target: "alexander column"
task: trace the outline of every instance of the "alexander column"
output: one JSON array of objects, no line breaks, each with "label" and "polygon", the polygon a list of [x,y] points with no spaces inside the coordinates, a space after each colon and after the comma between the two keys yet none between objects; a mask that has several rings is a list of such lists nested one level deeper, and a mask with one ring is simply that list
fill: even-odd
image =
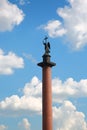
[{"label": "alexander column", "polygon": [[50,44],[47,40],[49,39],[46,37],[45,36],[43,43],[45,47],[45,52],[43,56],[41,57],[43,57],[43,61],[39,63],[38,62],[38,66],[42,67],[42,130],[52,130],[52,126],[53,128],[52,124],[53,120],[52,122],[52,92],[51,77],[51,67],[55,66],[56,64],[50,61],[51,56],[50,56],[49,52],[50,54]]}]

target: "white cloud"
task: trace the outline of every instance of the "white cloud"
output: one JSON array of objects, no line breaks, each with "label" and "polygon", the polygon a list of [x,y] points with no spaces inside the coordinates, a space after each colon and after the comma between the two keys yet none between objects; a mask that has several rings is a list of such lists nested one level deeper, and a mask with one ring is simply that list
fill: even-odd
[{"label": "white cloud", "polygon": [[30,124],[27,118],[25,118],[17,125],[19,125],[19,129],[22,130],[30,130]]},{"label": "white cloud", "polygon": [[87,130],[87,122],[85,120],[85,115],[81,112],[79,112],[77,111],[75,106],[69,101],[64,101],[62,105],[59,107],[58,108],[56,107],[53,108],[54,120],[54,130]]},{"label": "white cloud", "polygon": [[36,64],[39,62],[31,55],[33,54],[29,54],[23,53],[23,56],[33,63]]},{"label": "white cloud", "polygon": [[17,5],[13,4],[7,0],[0,0],[0,31],[2,32],[7,31],[11,31],[15,26],[20,24],[23,20],[24,19],[24,15],[23,11],[18,8]]},{"label": "white cloud", "polygon": [[42,84],[40,80],[35,76],[34,76],[31,81],[30,83],[26,83],[24,89],[23,88],[24,95],[29,96],[29,95],[32,96],[37,97],[41,97],[42,93],[41,95],[42,91]]},{"label": "white cloud", "polygon": [[24,96],[20,97],[16,95],[12,95],[14,96],[8,97],[3,101],[0,102],[0,115],[9,116],[17,116],[30,114],[34,113],[32,114],[37,114],[41,113],[41,98],[37,98],[30,96]]},{"label": "white cloud", "polygon": [[[79,81],[78,82],[73,80],[72,78],[68,78],[66,81],[62,82],[60,79],[56,78],[52,80],[53,96],[53,102],[59,103],[58,108],[55,104],[53,107],[54,126],[54,130],[74,130],[72,129],[79,130],[87,130],[87,123],[85,117],[85,115],[81,112],[77,111],[76,107],[69,101],[65,99],[69,99],[71,96],[72,98],[79,97],[87,97],[87,79],[83,79]],[[5,98],[5,100],[1,101],[0,102],[0,116],[23,116],[35,114],[41,114],[42,108],[41,109],[42,104],[41,93],[42,87],[42,83],[35,75],[29,83],[26,83],[23,89],[23,96],[20,97],[16,95],[14,95],[10,97]],[[30,130],[30,125],[29,121],[25,118],[19,123],[19,129],[24,130]],[[3,130],[5,129],[0,129]]]},{"label": "white cloud", "polygon": [[42,28],[46,31],[47,31],[50,37],[54,37],[63,36],[66,32],[66,31],[62,26],[61,22],[57,20],[50,20],[52,21],[48,21],[47,25],[44,25],[40,27]]},{"label": "white cloud", "polygon": [[58,8],[57,11],[58,15],[62,18],[62,22],[61,22],[58,20],[51,21],[47,23],[48,24],[43,26],[44,30],[46,30],[48,32],[49,36],[53,37],[57,37],[61,36],[66,35],[67,41],[66,45],[67,43],[71,48],[75,50],[79,50],[83,48],[83,47],[87,45],[87,0],[81,1],[83,0],[68,0],[69,4],[62,8]]},{"label": "white cloud", "polygon": [[83,79],[77,82],[77,80],[76,82],[73,78],[69,78],[65,81],[63,83],[60,79],[56,78],[54,79],[53,80],[53,95],[54,99],[53,97],[54,102],[58,102],[56,101],[60,102],[71,97],[73,98],[86,97],[87,97],[87,79]]},{"label": "white cloud", "polygon": [[14,70],[15,69],[19,68],[23,68],[24,67],[24,63],[23,58],[17,56],[15,53],[11,52],[10,52],[6,55],[2,49],[0,49],[0,76],[1,74],[5,75],[3,74],[7,75],[5,74],[9,75],[7,74],[12,74]]},{"label": "white cloud", "polygon": [[[36,77],[33,77],[31,81],[28,83],[26,83],[23,89],[23,94],[20,98],[18,95],[13,95],[9,97],[6,97],[4,100],[0,101],[0,115],[3,116],[1,115],[10,116],[15,116],[31,114],[41,114],[42,108],[42,97],[41,99],[42,93],[42,84],[40,80],[35,76]],[[79,82],[73,80],[72,78],[68,78],[65,82],[62,82],[60,79],[56,78],[55,79],[54,78],[52,82],[53,96],[53,103],[61,103],[67,99],[72,98],[87,97],[87,79],[85,79],[78,81]]]},{"label": "white cloud", "polygon": [[[82,79],[79,81],[78,82],[76,81],[72,78],[65,79],[67,80],[63,82],[63,81],[58,78],[54,78],[52,81],[52,85],[53,97],[53,101],[56,102],[62,102],[62,101],[71,97],[71,98],[75,97],[73,98],[77,97],[75,98],[83,97],[87,97],[87,79]],[[42,83],[36,76],[34,77],[33,77],[30,83],[25,84],[25,86],[23,90],[25,96],[30,96],[28,95],[36,97],[41,97],[42,89]]]},{"label": "white cloud", "polygon": [[8,127],[4,125],[0,125],[0,130],[6,130],[7,128]]},{"label": "white cloud", "polygon": [[6,97],[5,100],[1,101],[0,104],[0,115],[11,116],[27,115],[28,114],[41,114],[42,109],[42,105],[41,92],[41,83],[38,79],[37,77],[33,77],[33,78],[30,83],[27,83],[24,88],[24,95],[20,97],[17,95],[13,95],[9,97]]}]

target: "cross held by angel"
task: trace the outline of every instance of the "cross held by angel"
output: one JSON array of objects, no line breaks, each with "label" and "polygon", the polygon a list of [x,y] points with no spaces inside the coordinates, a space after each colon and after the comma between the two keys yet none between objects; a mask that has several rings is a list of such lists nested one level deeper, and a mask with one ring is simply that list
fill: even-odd
[{"label": "cross held by angel", "polygon": [[45,46],[45,54],[49,54],[50,52],[50,43],[46,40],[48,40],[48,37],[45,37],[43,41],[43,45]]}]

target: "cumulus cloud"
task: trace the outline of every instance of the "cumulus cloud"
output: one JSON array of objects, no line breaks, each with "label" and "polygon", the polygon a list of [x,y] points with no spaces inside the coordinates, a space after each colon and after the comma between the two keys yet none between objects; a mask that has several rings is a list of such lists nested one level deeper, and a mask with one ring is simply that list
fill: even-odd
[{"label": "cumulus cloud", "polygon": [[[42,110],[42,83],[36,76],[32,78],[32,80],[28,83],[26,83],[23,89],[23,94],[20,98],[18,95],[13,95],[9,97],[6,97],[4,100],[0,101],[0,116],[4,115],[7,116],[15,116],[31,114],[41,114]],[[78,81],[78,82],[72,79],[73,78],[69,78],[65,81],[63,83],[60,79],[56,78],[52,80],[53,97],[53,103],[62,103],[66,100],[70,98],[72,98],[87,97],[87,79],[85,79]]]},{"label": "cumulus cloud", "polygon": [[5,75],[12,74],[14,71],[14,69],[21,68],[25,67],[24,66],[24,63],[23,58],[19,57],[14,53],[12,52],[10,52],[7,54],[6,55],[2,49],[0,49],[0,75]]},{"label": "cumulus cloud", "polygon": [[53,37],[62,36],[67,33],[66,32],[66,31],[62,26],[61,22],[57,20],[51,20],[50,22],[49,20],[47,24],[40,27],[41,28],[42,28],[46,31],[48,32],[49,36],[55,38]]},{"label": "cumulus cloud", "polygon": [[61,36],[66,35],[67,40],[67,44],[75,50],[79,50],[85,46],[87,45],[87,1],[85,0],[84,1],[80,0],[68,0],[69,4],[62,8],[58,8],[57,10],[57,14],[62,18],[62,22],[61,22],[58,20],[51,21],[46,24],[48,25],[43,26],[43,29],[47,31],[49,35],[49,36],[53,37],[57,37]]},{"label": "cumulus cloud", "polygon": [[[52,85],[53,97],[53,102],[61,102],[69,98],[73,98],[77,97],[75,98],[83,97],[87,97],[87,79],[82,79],[79,81],[78,82],[76,81],[72,78],[65,79],[67,80],[63,82],[63,81],[58,78],[54,78],[52,81]],[[26,83],[24,88],[23,91],[24,95],[28,96],[30,95],[36,97],[41,97],[42,91],[42,83],[36,76],[34,77],[33,77],[30,83]]]},{"label": "cumulus cloud", "polygon": [[4,125],[0,125],[0,130],[6,130],[7,128],[8,127]]},{"label": "cumulus cloud", "polygon": [[66,81],[62,82],[63,81],[57,78],[56,78],[54,79],[53,80],[53,84],[52,82],[53,86],[53,98],[54,102],[62,102],[62,101],[71,97],[72,98],[87,97],[87,79],[82,79],[79,81],[78,82],[76,81],[72,78],[68,78]]},{"label": "cumulus cloud", "polygon": [[17,125],[19,125],[19,129],[22,130],[30,130],[30,124],[27,118],[25,118]]},{"label": "cumulus cloud", "polygon": [[87,122],[85,120],[85,115],[81,112],[79,112],[77,111],[75,106],[69,101],[64,101],[62,105],[59,107],[58,108],[56,107],[53,108],[54,122],[54,130],[75,130],[73,129],[78,130],[87,130]]},{"label": "cumulus cloud", "polygon": [[[40,94],[41,90],[41,84],[38,78],[37,77],[33,77],[33,79],[29,82],[31,83],[27,83],[24,88],[23,93],[24,93],[23,96],[19,97],[18,95],[13,95],[9,97],[6,97],[5,100],[1,101],[0,104],[0,115],[11,116],[27,115],[28,114],[41,114],[42,109],[42,105],[41,92]],[[33,90],[32,88],[33,86]]]},{"label": "cumulus cloud", "polygon": [[42,91],[42,83],[35,75],[30,82],[25,84],[25,86],[23,90],[24,95],[28,96],[28,95],[36,97],[41,97],[42,93],[41,95]]},{"label": "cumulus cloud", "polygon": [[[72,129],[79,130],[77,129],[83,130],[87,130],[87,123],[85,117],[85,115],[81,112],[77,111],[75,106],[69,101],[67,100],[66,102],[66,99],[69,99],[69,97],[87,97],[87,79],[81,80],[79,82],[75,81],[71,78],[68,79],[64,82],[57,78],[56,78],[52,80],[53,96],[53,102],[60,103],[58,106],[60,107],[58,107],[54,105],[53,108],[54,126],[54,130],[74,130]],[[40,80],[35,76],[36,77],[33,77],[29,83],[26,83],[23,89],[23,96],[20,97],[16,95],[14,95],[10,97],[5,98],[5,100],[1,101],[0,104],[0,116],[23,116],[29,114],[41,114],[42,108],[42,101],[41,96],[42,84]],[[19,128],[25,130],[30,130],[30,125],[29,121],[25,118],[19,123]]]},{"label": "cumulus cloud", "polygon": [[[76,107],[70,101],[66,100],[66,99],[78,97],[87,97],[87,79],[83,79],[77,82],[71,78],[69,78],[65,81],[63,83],[60,79],[56,78],[52,80],[53,98],[53,104],[54,102],[53,109],[53,118],[54,118],[53,122],[54,126],[54,130],[74,130],[72,129],[79,130],[87,130],[87,123],[85,117],[85,115],[81,112],[77,111]],[[42,108],[42,101],[41,96],[42,84],[40,80],[35,76],[34,76],[29,83],[26,83],[23,89],[23,96],[19,97],[18,95],[13,95],[10,97],[6,97],[4,100],[0,101],[0,116],[24,116],[32,114],[41,114]],[[30,130],[30,125],[29,121],[25,118],[17,125],[19,125],[19,129],[24,130]],[[5,130],[3,126],[1,130]],[[57,103],[58,105],[58,107],[54,104]]]},{"label": "cumulus cloud", "polygon": [[20,97],[16,95],[12,95],[14,96],[8,97],[3,101],[0,102],[0,115],[3,116],[1,115],[8,116],[18,116],[30,114],[30,115],[33,114],[40,114],[41,112],[41,98],[37,98],[30,96],[24,96]]},{"label": "cumulus cloud", "polygon": [[13,4],[7,0],[0,0],[0,31],[2,32],[7,31],[11,31],[15,26],[20,24],[23,20],[24,19],[24,15],[23,11],[18,8],[17,5]]}]

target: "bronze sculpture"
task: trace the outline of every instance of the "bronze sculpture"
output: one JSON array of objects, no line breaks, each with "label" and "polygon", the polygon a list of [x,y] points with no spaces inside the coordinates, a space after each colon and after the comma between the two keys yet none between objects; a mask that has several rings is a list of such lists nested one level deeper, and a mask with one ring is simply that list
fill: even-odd
[{"label": "bronze sculpture", "polygon": [[45,37],[43,41],[43,43],[45,47],[45,54],[49,54],[50,52],[50,44],[51,43],[47,42],[48,37]]}]

